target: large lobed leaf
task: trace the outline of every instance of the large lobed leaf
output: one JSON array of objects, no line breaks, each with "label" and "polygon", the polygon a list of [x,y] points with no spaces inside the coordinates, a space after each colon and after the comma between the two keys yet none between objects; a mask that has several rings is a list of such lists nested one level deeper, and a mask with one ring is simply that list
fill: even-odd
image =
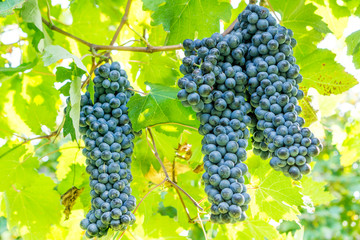
[{"label": "large lobed leaf", "polygon": [[296,219],[299,212],[296,206],[301,206],[303,202],[300,192],[300,188],[292,184],[292,180],[281,175],[281,173],[275,171],[270,168],[269,164],[265,164],[259,157],[254,157],[249,160],[249,171],[252,177],[250,182],[253,187],[248,189],[252,199],[250,203],[251,213],[255,217],[259,212],[261,217],[267,216],[277,221],[281,219],[293,220]]},{"label": "large lobed leaf", "polygon": [[323,49],[317,49],[317,44],[323,39],[324,35],[331,32],[327,25],[318,14],[314,14],[317,9],[312,3],[305,4],[305,0],[284,1],[278,0],[270,0],[271,3],[275,10],[280,13],[282,17],[281,22],[285,27],[289,28],[294,32],[294,36],[298,43],[294,50],[295,57],[296,57],[301,68],[301,73],[304,77],[304,81],[303,85],[308,88],[313,87],[322,95],[339,94],[349,89],[358,83],[353,76],[345,72],[343,67],[335,61],[335,54],[331,53],[331,51]]},{"label": "large lobed leaf", "polygon": [[320,42],[323,38],[323,34],[330,33],[329,29],[320,16],[315,14],[316,8],[313,4],[306,4],[304,0],[294,0],[290,1],[276,0],[270,0],[271,5],[273,6],[274,10],[281,14],[281,24],[290,29],[294,32],[294,36],[298,42],[298,45],[295,49],[296,57],[310,53],[316,49],[316,44]]},{"label": "large lobed leaf", "polygon": [[266,222],[262,220],[249,220],[244,223],[244,224],[240,226],[240,229],[238,229],[237,237],[240,239],[253,239],[257,240],[270,239],[277,239],[278,236],[279,238],[279,234],[277,231],[273,226]]},{"label": "large lobed leaf", "polygon": [[23,184],[27,182],[26,178],[31,178],[36,172],[34,171],[39,165],[38,159],[34,157],[33,158],[31,154],[27,154],[27,150],[25,146],[20,144],[18,145],[12,145],[6,144],[0,148],[0,173],[3,179],[0,184],[0,191],[4,191],[10,188],[13,183],[19,183]]},{"label": "large lobed leaf", "polygon": [[137,53],[132,53],[131,59],[135,60],[131,64],[132,66],[131,71],[133,76],[137,76],[136,79],[137,85],[143,89],[145,89],[145,82],[151,82],[152,84],[156,83],[165,85],[174,86],[177,79],[179,65],[178,61],[174,58],[174,54],[169,54],[155,53],[151,54]]},{"label": "large lobed leaf", "polygon": [[47,66],[57,62],[58,61],[63,59],[72,58],[77,66],[77,67],[81,69],[85,72],[87,72],[87,70],[86,68],[80,59],[74,55],[70,53],[65,49],[60,46],[54,45],[50,45],[45,48],[45,51],[43,57],[44,65]]},{"label": "large lobed leaf", "polygon": [[12,188],[9,188],[5,193],[4,198],[6,206],[6,211],[10,228],[17,227],[19,231],[22,235],[23,239],[46,239],[46,235],[50,231],[50,227],[54,224],[58,224],[60,220],[61,214],[60,195],[54,190],[55,184],[50,178],[43,175],[37,175],[26,179],[27,184],[17,185]]},{"label": "large lobed leaf", "polygon": [[8,220],[9,228],[20,233],[24,239],[46,239],[46,235],[50,230],[51,225],[59,223],[61,214],[60,195],[54,190],[55,184],[51,178],[37,172],[36,169],[39,165],[38,159],[32,156],[32,153],[28,153],[28,149],[23,145],[16,145],[8,143],[0,149],[0,170],[3,177],[0,190],[4,192],[4,199],[6,215]]},{"label": "large lobed leaf", "polygon": [[80,146],[78,146],[76,142],[68,142],[60,147],[59,151],[61,154],[58,159],[59,164],[57,165],[56,170],[56,176],[58,180],[63,180],[66,176],[71,170],[70,166],[76,164],[84,166],[85,164],[85,158],[82,154],[82,152]]},{"label": "large lobed leaf", "polygon": [[24,22],[26,22],[30,24],[32,29],[36,30],[35,31],[34,38],[33,36],[32,42],[34,46],[37,50],[41,52],[44,50],[45,44],[45,40],[44,40],[46,32],[45,32],[43,27],[41,14],[38,3],[38,0],[29,0],[24,2],[22,9],[21,8],[20,14]]},{"label": "large lobed leaf", "polygon": [[166,1],[160,0],[155,1],[151,0],[143,0],[145,8],[154,11],[152,15],[153,21],[153,25],[163,24],[165,30],[170,32],[169,35],[168,44],[173,44],[180,43],[187,38],[194,39],[195,37],[200,39],[202,38],[211,36],[215,32],[219,32],[220,28],[219,21],[222,19],[229,22],[231,15],[231,6],[229,2],[217,0],[168,0]]},{"label": "large lobed leaf", "polygon": [[302,85],[308,88],[312,87],[316,89],[319,93],[323,95],[338,94],[342,93],[348,90],[359,83],[357,81],[351,74],[347,73],[342,65],[334,61],[335,54],[330,51],[326,49],[318,49],[313,52],[297,60],[301,68],[301,73],[304,79]]},{"label": "large lobed leaf", "polygon": [[315,206],[328,203],[335,198],[329,191],[325,191],[325,185],[328,183],[314,181],[311,177],[305,176],[301,181],[302,191],[301,191],[305,196],[309,196],[314,206]]},{"label": "large lobed leaf", "polygon": [[37,65],[31,72],[24,74],[24,78],[17,77],[12,80],[13,91],[15,89],[14,100],[14,106],[18,114],[31,129],[34,134],[43,134],[42,125],[44,125],[51,129],[56,127],[55,121],[57,116],[57,106],[59,99],[58,91],[54,88],[55,77],[48,69]]},{"label": "large lobed leaf", "polygon": [[318,120],[317,113],[318,111],[313,108],[312,103],[312,98],[308,96],[305,96],[299,103],[302,109],[301,117],[303,117],[305,121],[305,126],[307,127]]},{"label": "large lobed leaf", "polygon": [[184,108],[180,102],[177,98],[178,89],[157,84],[153,84],[147,83],[151,88],[150,92],[148,92],[145,96],[135,95],[131,98],[127,105],[129,109],[129,116],[134,130],[137,131],[146,127],[149,126],[162,123],[167,123],[171,122],[184,124],[195,127],[198,127],[199,123],[195,116],[195,115],[191,108]]}]

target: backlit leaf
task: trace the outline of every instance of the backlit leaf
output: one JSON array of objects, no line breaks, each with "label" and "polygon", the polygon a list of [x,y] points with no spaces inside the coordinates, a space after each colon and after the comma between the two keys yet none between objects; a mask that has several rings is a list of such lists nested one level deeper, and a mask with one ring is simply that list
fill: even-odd
[{"label": "backlit leaf", "polygon": [[167,87],[163,85],[156,84],[152,84],[148,83],[151,88],[150,92],[144,96],[140,96],[139,94],[134,95],[130,100],[127,105],[129,109],[129,116],[133,127],[135,131],[137,131],[148,126],[157,124],[170,122],[186,124],[191,126],[198,127],[198,121],[195,116],[191,108],[187,108],[183,107],[179,100],[177,100],[177,95],[178,89],[171,87]]}]

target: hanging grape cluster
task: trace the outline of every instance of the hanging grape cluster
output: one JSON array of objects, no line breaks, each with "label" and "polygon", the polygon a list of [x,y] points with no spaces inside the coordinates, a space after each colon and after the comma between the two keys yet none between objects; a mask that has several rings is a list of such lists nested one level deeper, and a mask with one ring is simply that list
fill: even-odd
[{"label": "hanging grape cluster", "polygon": [[85,145],[83,153],[86,158],[86,171],[90,174],[91,200],[91,210],[87,213],[86,218],[81,221],[80,225],[82,229],[86,230],[86,236],[90,238],[95,237],[100,237],[106,235],[109,228],[116,230],[124,230],[135,222],[135,217],[131,211],[135,210],[136,202],[135,197],[131,195],[131,191],[130,184],[133,178],[131,172],[131,156],[133,152],[133,143],[134,135],[128,115],[128,110],[126,105],[133,93],[134,92],[127,90],[131,88],[125,70],[121,69],[119,62],[113,62],[112,64],[106,63],[95,70],[94,85],[94,104],[90,98],[90,93],[88,92],[81,96],[80,129]]},{"label": "hanging grape cluster", "polygon": [[243,163],[247,158],[246,149],[250,133],[247,127],[251,120],[248,114],[251,110],[251,105],[245,101],[247,77],[244,71],[247,46],[242,43],[242,35],[238,32],[232,32],[224,37],[220,34],[216,33],[209,38],[198,40],[185,40],[183,44],[186,56],[180,69],[185,76],[178,81],[178,85],[181,89],[178,95],[184,106],[191,106],[201,123],[199,131],[204,137],[202,141],[202,151],[204,155],[204,167],[206,171],[202,177],[205,184],[205,191],[211,204],[211,220],[216,223],[232,223],[245,220],[250,196],[246,191],[243,175],[248,171],[247,165]]},{"label": "hanging grape cluster", "polygon": [[318,155],[323,146],[308,128],[303,127],[305,120],[299,116],[302,110],[298,103],[304,96],[304,92],[298,88],[303,78],[299,73],[300,69],[293,54],[293,48],[297,45],[291,30],[276,24],[275,18],[271,16],[266,8],[254,5],[249,5],[238,17],[239,23],[234,30],[241,32],[246,43],[249,47],[246,59],[246,73],[248,77],[247,90],[249,95],[248,100],[252,106],[252,110],[256,125],[251,127],[254,153],[264,159],[271,158],[270,164],[275,170],[283,172],[285,176],[289,176],[296,180],[300,180],[303,174],[308,174],[311,169],[309,164],[314,156]]},{"label": "hanging grape cluster", "polygon": [[298,103],[304,96],[298,85],[302,80],[292,49],[296,44],[292,31],[277,24],[275,18],[269,14],[268,9],[255,5],[249,5],[238,17],[238,21],[231,32],[224,36],[215,32],[211,37],[193,41],[187,38],[183,43],[185,53],[180,70],[185,75],[178,80],[178,85],[181,89],[178,93],[178,98],[186,108],[191,106],[200,122],[199,133],[203,135],[202,148],[205,172],[202,177],[205,184],[205,191],[211,204],[211,220],[216,223],[232,223],[245,220],[250,197],[243,180],[248,169],[244,162],[247,158],[246,149],[251,132],[251,138],[254,148],[254,153],[263,159],[267,159],[271,157],[270,164],[275,170],[280,171],[296,180],[300,180],[303,174],[307,174],[311,171],[309,164],[314,156],[318,155],[323,146],[308,128],[304,128],[304,119],[298,116],[301,112],[301,108]]}]

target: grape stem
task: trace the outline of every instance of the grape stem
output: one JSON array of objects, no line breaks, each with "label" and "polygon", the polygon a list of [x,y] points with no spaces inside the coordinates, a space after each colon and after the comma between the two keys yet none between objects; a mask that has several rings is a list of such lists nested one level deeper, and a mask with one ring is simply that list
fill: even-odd
[{"label": "grape stem", "polygon": [[267,3],[269,7],[273,13],[275,17],[278,21],[280,24],[281,21],[276,14],[276,13],[269,0],[265,0]]},{"label": "grape stem", "polygon": [[188,208],[187,208],[183,199],[178,189],[176,189],[176,191],[178,195],[182,205],[187,216],[189,224],[190,223],[194,223],[190,215]]},{"label": "grape stem", "polygon": [[165,175],[165,178],[170,180],[169,177],[169,175],[158,153],[154,138],[150,128],[147,128],[149,134],[151,139],[152,143],[153,152],[155,156],[159,162],[159,163],[161,166]]},{"label": "grape stem", "polygon": [[[113,46],[113,45],[118,37],[122,28],[127,22],[131,4],[131,0],[128,0],[124,15],[109,45],[100,45],[91,43],[85,40],[63,30],[56,26],[51,22],[48,21],[42,17],[42,22],[52,30],[64,35],[77,41],[89,47],[90,51],[107,50],[127,51],[136,52],[155,53],[153,52],[171,51],[178,50],[183,48],[182,44],[162,46],[153,46],[146,41],[147,47],[142,47],[120,46]],[[234,26],[237,21],[237,19],[221,34],[225,35],[232,31]],[[134,31],[131,27],[130,29]],[[104,55],[108,55],[108,53]]]},{"label": "grape stem", "polygon": [[199,223],[202,229],[204,236],[205,240],[208,240],[205,228],[204,229],[204,225],[200,216],[199,212],[197,212],[197,216],[199,220]]},{"label": "grape stem", "polygon": [[[173,179],[171,180],[167,171],[157,151],[157,150],[154,138],[150,128],[148,126],[146,133],[146,139],[150,148],[152,148],[155,156],[159,162],[164,172],[165,176],[165,178],[159,183],[154,186],[145,194],[137,205],[133,212],[134,215],[136,211],[137,211],[141,204],[150,194],[152,192],[156,189],[161,186],[166,182],[167,182],[174,186],[177,193],[187,215],[189,223],[193,223],[195,222],[193,218],[191,218],[190,214],[180,193],[181,192],[182,192],[193,202],[195,206],[202,210],[204,209],[188,194],[188,193],[175,183],[175,174],[173,171]],[[120,240],[124,235],[127,230],[126,230],[121,233],[121,234],[117,240]],[[152,147],[148,140],[148,133],[149,133],[152,143]],[[199,213],[198,211],[198,215],[199,217]],[[202,202],[203,200],[199,201]],[[175,166],[172,167],[175,168]]]},{"label": "grape stem", "polygon": [[150,128],[147,128],[147,132],[149,133],[152,143],[153,149],[153,153],[157,159],[162,168],[165,175],[165,181],[166,181],[172,185],[178,190],[187,196],[193,203],[196,207],[203,211],[203,208],[183,189],[170,179],[169,175],[158,153],[153,135]]},{"label": "grape stem", "polygon": [[222,34],[222,36],[224,36],[228,34],[233,30],[235,25],[238,21],[237,17],[233,22]]},{"label": "grape stem", "polygon": [[51,134],[39,136],[32,138],[28,138],[21,136],[17,134],[15,134],[13,135],[24,140],[21,144],[24,144],[34,140],[45,139],[50,139],[52,137],[57,135],[58,131],[57,129],[56,131],[49,133]]},{"label": "grape stem", "polygon": [[143,41],[147,46],[148,47],[152,47],[152,45],[139,33],[128,23],[126,23],[126,24],[130,30],[132,30],[135,34],[139,36],[142,42]]},{"label": "grape stem", "polygon": [[128,0],[127,3],[125,10],[125,12],[117,29],[110,43],[111,46],[114,45],[115,42],[119,35],[121,30],[125,24],[126,22],[127,24],[128,16],[130,9],[132,1],[133,0]]},{"label": "grape stem", "polygon": [[46,19],[42,18],[42,22],[50,28],[50,29],[62,34],[79,42],[87,46],[92,50],[98,51],[99,50],[111,50],[124,51],[141,52],[145,52],[149,53],[165,51],[171,51],[183,48],[181,44],[175,45],[161,46],[157,46],[139,47],[122,46],[104,45],[99,45],[91,43],[74,35],[63,30],[57,27],[46,20]]},{"label": "grape stem", "polygon": [[132,91],[145,96],[149,94],[144,92],[143,92],[139,90],[136,90],[132,88],[127,88],[126,90]]},{"label": "grape stem", "polygon": [[196,131],[199,130],[195,127],[184,124],[173,122],[166,122],[164,123],[159,123],[148,126],[150,128],[163,125],[177,125],[185,127],[196,130]]},{"label": "grape stem", "polygon": [[143,202],[146,197],[148,197],[149,194],[154,190],[160,186],[167,181],[166,180],[165,178],[164,180],[163,180],[158,184],[151,188],[140,201],[133,212],[135,215],[135,213],[139,207],[142,202]]}]

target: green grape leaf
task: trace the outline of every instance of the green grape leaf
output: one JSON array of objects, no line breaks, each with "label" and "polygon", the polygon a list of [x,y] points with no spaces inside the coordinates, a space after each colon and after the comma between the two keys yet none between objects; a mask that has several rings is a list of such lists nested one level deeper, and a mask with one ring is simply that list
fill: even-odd
[{"label": "green grape leaf", "polygon": [[[70,7],[71,14],[73,20],[71,25],[66,27],[68,31],[81,38],[93,43],[104,44],[108,44],[111,40],[111,38],[116,30],[116,26],[110,21],[120,21],[121,17],[119,7],[122,4],[118,2],[120,1],[115,2],[107,1],[105,5],[101,2],[97,2],[84,0],[73,1]],[[102,14],[101,10],[105,10],[105,14]],[[113,19],[110,18],[111,15]]]},{"label": "green grape leaf", "polygon": [[336,37],[338,39],[340,39],[342,36],[345,29],[344,26],[347,26],[349,19],[348,17],[344,17],[337,19],[335,19],[332,11],[330,7],[328,6],[323,6],[319,5],[317,10],[316,13],[321,16],[323,17],[323,21],[328,24],[328,26],[331,31]]},{"label": "green grape leaf", "polygon": [[[146,238],[158,239],[161,238],[182,239],[184,238],[179,235],[177,230],[181,230],[179,223],[172,218],[166,216],[162,216],[158,211],[159,207],[159,203],[163,200],[163,196],[168,193],[160,190],[162,188],[157,188],[146,197],[136,212],[138,217],[137,220],[136,225],[132,227],[135,234],[138,233],[142,235],[146,232]],[[148,189],[138,196],[144,196],[148,190]],[[158,228],[159,224],[163,226],[170,226],[163,228]],[[157,231],[153,231],[156,227]]]},{"label": "green grape leaf", "polygon": [[81,76],[85,73],[82,69],[78,68],[75,63],[71,63],[70,68],[58,67],[56,73],[56,82],[62,82],[67,80],[71,80],[70,84],[68,82],[61,88],[61,92],[66,96],[70,96],[70,106],[67,106],[68,108],[65,115],[64,132],[63,130],[64,137],[70,134],[73,141],[79,138],[80,135],[79,130],[79,118],[80,110],[81,88]]},{"label": "green grape leaf", "polygon": [[[149,238],[153,238],[157,239],[161,238],[179,240],[184,238],[180,236],[177,232],[181,228],[178,223],[171,218],[167,216],[161,216],[159,212],[156,214],[148,215],[147,217],[145,214],[145,217],[149,218],[142,226],[144,230],[147,234],[145,235]],[[167,226],[160,229],[158,228],[159,224],[162,226]],[[157,229],[157,231],[153,231],[153,229]]]},{"label": "green grape leaf", "polygon": [[6,212],[10,230],[16,227],[19,232],[25,240],[30,239],[46,239],[46,235],[50,231],[50,227],[54,224],[58,224],[61,217],[60,195],[54,190],[55,184],[51,179],[51,178],[44,175],[33,175],[32,177],[22,176],[23,178],[26,177],[26,181],[23,181],[22,184],[15,184],[5,192],[4,199],[6,206]]},{"label": "green grape leaf", "polygon": [[10,127],[9,124],[8,119],[9,121],[9,115],[7,111],[5,111],[5,105],[9,103],[9,98],[8,94],[11,88],[11,83],[13,76],[2,76],[0,81],[1,85],[0,90],[0,96],[2,96],[0,99],[0,138],[4,138],[8,136],[12,135],[13,131]]},{"label": "green grape leaf", "polygon": [[[42,66],[39,64],[32,69],[29,73],[24,73],[22,80],[18,77],[13,79],[12,83],[15,91],[14,98],[14,106],[16,111],[35,134],[42,134],[43,132],[40,126],[44,125],[51,129],[56,128],[57,106],[60,97],[54,86],[54,79],[55,77],[49,69]],[[25,89],[25,92],[22,90]]]},{"label": "green grape leaf", "polygon": [[[149,30],[149,38],[148,40],[151,44],[156,45],[164,45],[167,41],[167,32],[163,29],[164,28],[160,25],[156,26],[151,26]],[[172,52],[166,52],[167,55],[171,53]]]},{"label": "green grape leaf", "polygon": [[135,60],[137,61],[131,62],[132,67],[131,69],[133,77],[136,76],[136,81],[137,85],[143,89],[145,89],[145,82],[157,83],[165,85],[174,86],[177,79],[178,73],[179,63],[176,59],[175,53],[171,54],[155,53],[151,54],[133,53],[131,59]]},{"label": "green grape leaf", "polygon": [[75,133],[76,139],[80,139],[79,125],[80,115],[80,110],[81,90],[81,78],[79,77],[75,77],[71,83],[70,88],[70,97],[71,109],[69,114],[72,120],[73,126]]},{"label": "green grape leaf", "polygon": [[[86,171],[84,165],[81,165],[77,163],[76,164],[72,164],[70,167],[71,171],[67,173],[66,177],[57,185],[57,191],[62,195],[65,193],[74,186],[80,189],[85,188],[83,189],[87,191],[81,193],[80,198],[81,202],[83,203],[85,202],[84,206],[78,205],[80,207],[84,207],[89,205],[91,200],[91,197],[89,193],[90,191],[89,180],[89,176]],[[77,205],[75,205],[73,209],[77,209],[76,208]],[[78,201],[77,199],[76,202]]]},{"label": "green grape leaf", "polygon": [[95,95],[94,83],[90,76],[88,77],[90,77],[89,82],[87,89],[88,93],[89,91],[91,101],[94,103],[95,102],[95,98],[94,93]]},{"label": "green grape leaf", "polygon": [[23,6],[21,10],[21,16],[25,22],[32,23],[41,31],[43,31],[42,21],[41,17],[41,13],[38,5],[38,1],[36,0],[27,0],[23,5]]},{"label": "green grape leaf", "polygon": [[0,2],[0,17],[5,17],[13,13],[13,9],[21,7],[25,0],[8,0]]},{"label": "green grape leaf", "polygon": [[[84,165],[77,163],[75,163],[68,166],[70,170],[57,186],[57,191],[62,195],[66,193],[67,191],[73,187],[75,187],[79,189],[82,189],[82,192],[79,198],[79,201],[77,198],[75,204],[72,209],[72,210],[79,209],[86,209],[91,203],[90,189],[89,182],[89,176]],[[82,204],[77,204],[80,203]]]},{"label": "green grape leaf", "polygon": [[278,229],[279,233],[283,233],[292,232],[294,234],[296,231],[301,229],[301,225],[300,227],[299,224],[295,221],[282,221],[280,225],[277,227],[277,231]]},{"label": "green grape leaf", "polygon": [[314,109],[311,103],[312,102],[312,98],[308,96],[305,96],[299,103],[302,109],[301,117],[303,117],[305,121],[305,127],[307,127],[318,120],[317,113],[318,111]]},{"label": "green grape leaf", "polygon": [[87,70],[85,66],[79,58],[74,55],[70,53],[65,49],[60,46],[54,45],[50,45],[45,48],[43,57],[42,57],[45,66],[48,66],[62,59],[72,58],[77,66],[79,68],[86,72],[87,72]]},{"label": "green grape leaf", "polygon": [[56,176],[58,180],[62,181],[71,170],[71,166],[75,164],[84,165],[85,165],[85,158],[82,154],[81,148],[78,146],[76,142],[68,142],[60,147],[59,151],[61,154],[58,159],[58,164],[56,168]]},{"label": "green grape leaf", "polygon": [[291,1],[273,0],[269,0],[274,10],[280,13],[282,17],[281,24],[290,29],[294,32],[294,37],[298,43],[294,50],[296,58],[297,57],[308,54],[316,49],[316,44],[323,40],[323,34],[329,33],[331,32],[320,16],[315,14],[316,8],[313,4],[305,4],[305,0]]},{"label": "green grape leaf", "polygon": [[206,237],[205,239],[204,233],[201,227],[197,224],[193,224],[191,227],[190,231],[189,229],[188,237],[193,240],[206,240]]},{"label": "green grape leaf", "polygon": [[275,227],[266,222],[262,220],[248,220],[234,229],[237,233],[236,235],[238,239],[252,239],[256,240],[273,239],[278,239],[279,235],[279,234],[275,228]]},{"label": "green grape leaf", "polygon": [[338,5],[336,0],[329,0],[329,6],[332,10],[332,14],[337,18],[345,17],[349,17],[351,14],[350,10],[346,6],[342,6]]},{"label": "green grape leaf", "polygon": [[311,200],[314,206],[320,205],[321,204],[325,204],[336,198],[332,195],[332,194],[324,189],[326,184],[328,184],[326,182],[322,182],[314,181],[311,177],[305,176],[304,176],[301,181],[302,190],[301,192],[306,196],[310,197]]},{"label": "green grape leaf", "polygon": [[59,88],[59,92],[65,96],[65,97],[69,97],[71,82],[69,81],[67,81],[63,86]]},{"label": "green grape leaf", "polygon": [[145,0],[144,2],[143,0],[143,8],[146,9],[154,11],[158,8],[158,6],[164,3],[165,2],[167,1],[165,0],[157,0],[149,1]]},{"label": "green grape leaf", "polygon": [[[188,220],[187,212],[185,211],[180,198],[178,194],[174,188],[172,187],[173,188],[169,188],[166,194],[163,194],[163,199],[162,204],[168,207],[168,210],[175,209],[177,209],[176,215],[171,219],[168,221],[173,221],[178,223],[182,228],[186,229],[190,228],[192,224],[189,223],[189,218]],[[195,216],[197,215],[197,211],[195,206],[194,205],[184,194],[180,193],[182,198],[182,200],[185,204],[188,210],[188,212],[191,216]],[[181,187],[187,191],[187,187],[184,187],[182,183],[181,184],[179,183]],[[188,182],[191,179],[187,179]],[[192,196],[190,192],[189,194],[193,197],[195,196]],[[199,189],[197,189],[198,191],[199,193]]]},{"label": "green grape leaf", "polygon": [[301,69],[301,73],[304,79],[302,84],[307,88],[314,87],[321,95],[340,94],[348,90],[359,83],[357,81],[351,74],[347,73],[342,65],[338,63],[334,60],[335,54],[330,51],[326,49],[318,49],[310,54],[298,59],[299,64]]},{"label": "green grape leaf", "polygon": [[356,9],[354,13],[354,15],[359,17],[360,15],[360,4]]},{"label": "green grape leaf", "polygon": [[[140,169],[143,175],[147,174],[149,171],[151,166],[153,166],[156,171],[159,171],[161,167],[158,161],[154,155],[151,148],[150,148],[149,144],[146,139],[146,135],[144,132],[141,137],[137,139],[137,141],[133,143],[135,144],[133,158],[134,156],[134,159],[133,164],[135,168]],[[150,142],[151,144],[151,140],[147,140]]]},{"label": "green grape leaf", "polygon": [[76,137],[75,129],[73,124],[72,119],[70,116],[71,108],[71,106],[67,106],[65,117],[65,119],[63,127],[63,136],[65,137],[69,134],[70,134],[72,141],[76,141],[77,138]]},{"label": "green grape leaf", "polygon": [[269,165],[270,164],[266,164],[258,157],[255,156],[248,160],[249,171],[251,175],[251,185],[255,187],[249,188],[249,193],[253,199],[250,203],[251,213],[254,217],[258,214],[270,217],[276,221],[279,221],[280,219],[293,220],[297,219],[298,212],[297,206],[302,205],[303,201],[300,192],[300,188],[292,184],[292,180],[290,178],[286,177],[280,172],[273,171]]},{"label": "green grape leaf", "polygon": [[192,169],[194,169],[203,163],[202,159],[203,155],[201,151],[202,146],[201,142],[203,138],[203,136],[199,134],[197,130],[184,128],[185,129],[181,135],[179,140],[179,144],[184,145],[184,144],[188,144],[190,148],[191,154],[191,158],[187,159]]},{"label": "green grape leaf", "polygon": [[209,0],[202,1],[188,0],[167,0],[165,3],[158,1],[159,5],[156,6],[152,0],[143,0],[145,9],[150,9],[154,11],[152,15],[153,23],[151,24],[156,25],[162,24],[165,30],[170,32],[169,35],[168,44],[173,44],[180,43],[187,38],[194,39],[195,37],[200,38],[211,36],[214,32],[220,32],[220,26],[219,22],[222,18],[225,21],[229,21],[231,16],[231,6],[229,2]]},{"label": "green grape leaf", "polygon": [[156,128],[152,128],[152,132],[156,146],[159,154],[162,160],[163,159],[165,158],[172,161],[174,159],[175,155],[175,149],[177,148],[178,144],[178,139],[177,137],[169,136],[167,134],[156,131]]},{"label": "green grape leaf", "polygon": [[17,67],[13,68],[9,67],[0,67],[0,74],[2,74],[10,76],[16,73],[23,72],[27,70],[32,68],[37,65],[38,61],[38,58],[35,58],[33,61],[25,63],[23,63]]},{"label": "green grape leaf", "polygon": [[[73,75],[80,75],[78,74],[73,74],[74,72],[74,64],[73,64],[69,66],[72,68],[60,67],[62,66],[60,66],[56,68],[56,81],[58,82],[62,82],[66,80],[71,80]],[[69,94],[69,93],[70,92],[66,93]]]},{"label": "green grape leaf", "polygon": [[[204,190],[203,191],[204,187],[202,184],[202,172],[200,173],[195,173],[192,171],[188,171],[177,175],[177,183],[198,202],[202,199],[206,197],[207,197]],[[181,193],[184,201],[192,214],[196,214],[197,212],[197,208],[186,196]],[[184,217],[183,219],[185,221],[186,221]]]},{"label": "green grape leaf", "polygon": [[0,191],[4,191],[10,188],[12,184],[17,183],[25,183],[28,181],[27,178],[30,178],[37,173],[34,171],[39,165],[38,159],[35,157],[33,157],[31,153],[27,153],[27,149],[23,144],[15,145],[8,143],[0,148],[0,173],[3,179],[0,184]]},{"label": "green grape leaf", "polygon": [[173,218],[177,216],[177,209],[171,206],[167,206],[165,207],[163,203],[164,202],[160,202],[159,205],[158,214],[159,212],[161,216],[169,216],[167,217]]},{"label": "green grape leaf", "polygon": [[360,50],[359,52],[360,46],[360,30],[354,32],[347,37],[345,41],[347,45],[347,54],[353,56],[353,62],[356,68],[360,69]]},{"label": "green grape leaf", "polygon": [[25,22],[29,23],[34,25],[29,27],[35,29],[35,34],[33,39],[32,40],[33,45],[38,51],[43,52],[45,45],[44,37],[45,37],[44,32],[42,21],[41,13],[38,4],[38,0],[27,0],[23,5],[23,6],[20,12],[21,16]]},{"label": "green grape leaf", "polygon": [[131,97],[127,105],[129,109],[129,117],[132,123],[133,128],[136,132],[146,127],[162,123],[180,123],[195,127],[199,127],[199,123],[194,114],[191,108],[185,108],[177,98],[178,89],[157,84],[145,83],[152,88],[144,97],[137,94]]}]

